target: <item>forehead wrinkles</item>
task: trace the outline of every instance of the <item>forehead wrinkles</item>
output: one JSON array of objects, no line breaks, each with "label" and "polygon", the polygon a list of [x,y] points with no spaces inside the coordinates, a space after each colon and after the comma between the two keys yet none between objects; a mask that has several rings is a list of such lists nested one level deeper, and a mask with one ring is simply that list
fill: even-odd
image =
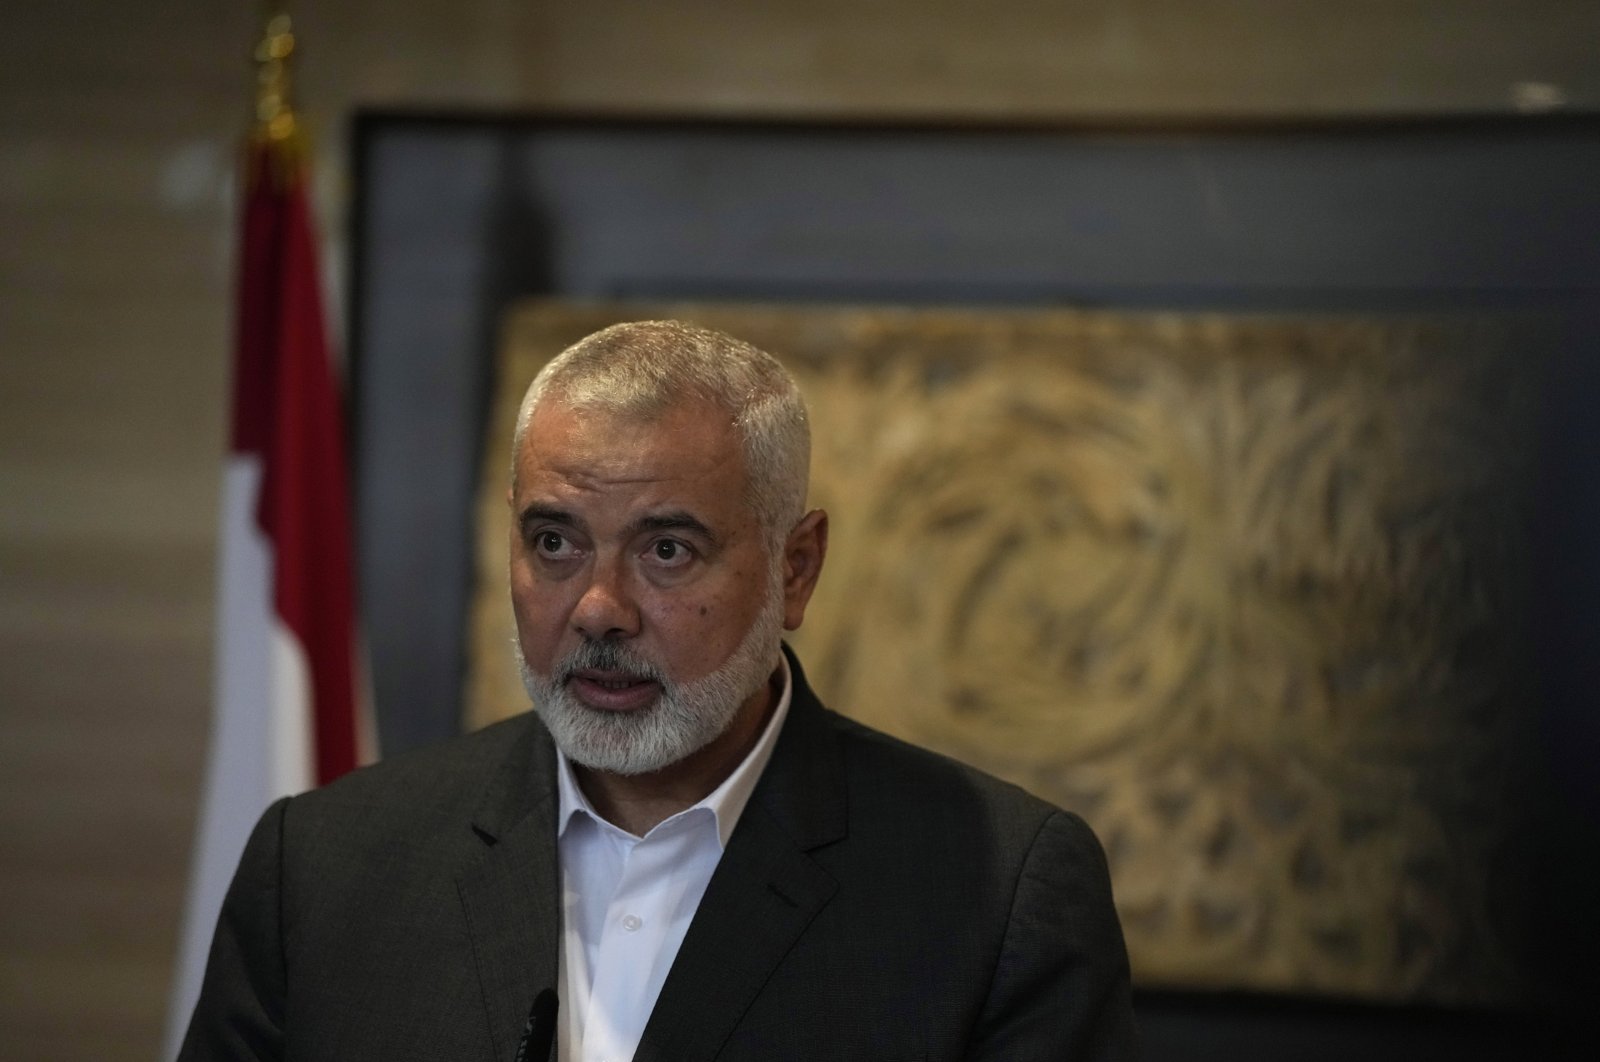
[{"label": "forehead wrinkles", "polygon": [[700,403],[675,405],[658,416],[642,417],[586,410],[558,404],[538,409],[524,441],[517,472],[541,479],[551,478],[582,490],[655,483],[671,483],[727,475],[738,478],[737,487],[747,488],[748,473],[742,441],[736,428],[715,410]]},{"label": "forehead wrinkles", "polygon": [[586,455],[554,454],[534,458],[533,474],[551,478],[580,489],[593,490],[614,486],[686,483],[715,476],[725,470],[742,478],[742,468],[729,468],[732,458],[726,454],[666,453],[657,447],[632,454],[615,454],[599,453]]}]

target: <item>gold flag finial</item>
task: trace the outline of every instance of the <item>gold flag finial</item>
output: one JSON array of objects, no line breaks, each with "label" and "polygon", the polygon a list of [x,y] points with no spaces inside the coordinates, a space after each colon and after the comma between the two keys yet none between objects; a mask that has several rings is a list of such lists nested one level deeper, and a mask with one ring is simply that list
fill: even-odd
[{"label": "gold flag finial", "polygon": [[297,122],[292,106],[290,61],[295,48],[295,39],[286,5],[279,1],[270,5],[262,39],[256,48],[254,56],[257,66],[256,118],[254,135],[258,138],[281,143],[294,140],[297,133]]}]

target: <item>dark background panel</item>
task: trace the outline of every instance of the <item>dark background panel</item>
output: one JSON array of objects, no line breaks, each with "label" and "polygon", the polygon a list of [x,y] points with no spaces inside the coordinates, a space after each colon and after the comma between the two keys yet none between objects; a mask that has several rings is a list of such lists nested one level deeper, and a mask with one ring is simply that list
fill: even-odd
[{"label": "dark background panel", "polygon": [[458,729],[481,431],[500,316],[517,299],[534,295],[1291,311],[1527,310],[1551,321],[1562,340],[1540,355],[1547,392],[1540,443],[1536,620],[1543,705],[1538,827],[1530,838],[1528,869],[1550,911],[1533,913],[1544,984],[1532,1018],[1166,993],[1141,995],[1150,1058],[1497,1058],[1558,1051],[1549,1028],[1579,1021],[1595,948],[1600,735],[1595,699],[1600,600],[1600,444],[1590,422],[1600,390],[1600,203],[1591,187],[1600,167],[1600,121],[1551,119],[1122,130],[529,119],[364,114],[356,121],[352,349],[360,580],[384,753],[447,737]]}]

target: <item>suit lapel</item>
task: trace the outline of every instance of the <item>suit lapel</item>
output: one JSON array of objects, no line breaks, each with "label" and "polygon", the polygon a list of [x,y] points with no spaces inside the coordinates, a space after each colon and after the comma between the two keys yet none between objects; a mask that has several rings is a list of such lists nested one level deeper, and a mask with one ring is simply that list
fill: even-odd
[{"label": "suit lapel", "polygon": [[635,1056],[636,1062],[690,1062],[713,1058],[759,994],[772,973],[834,893],[838,884],[808,853],[843,838],[846,831],[845,796],[839,751],[824,714],[791,654],[790,663],[794,686],[789,714],[772,757],[723,854],[662,989]]},{"label": "suit lapel", "polygon": [[535,994],[545,988],[558,989],[561,887],[555,839],[556,815],[553,749],[542,727],[529,718],[526,729],[491,780],[471,825],[484,847],[477,860],[467,865],[456,879],[487,1011],[488,1029],[498,1058],[510,1062]]}]

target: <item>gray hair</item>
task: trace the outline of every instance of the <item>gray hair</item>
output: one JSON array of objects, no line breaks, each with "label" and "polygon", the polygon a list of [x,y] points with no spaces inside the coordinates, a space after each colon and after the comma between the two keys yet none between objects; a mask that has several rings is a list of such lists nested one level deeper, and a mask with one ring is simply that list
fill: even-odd
[{"label": "gray hair", "polygon": [[773,356],[724,333],[676,321],[646,321],[613,325],[576,342],[548,363],[529,386],[519,410],[513,442],[513,469],[530,421],[541,402],[551,397],[573,408],[651,420],[682,401],[704,400],[727,412],[742,440],[751,504],[775,548],[804,514],[810,461],[810,428],[804,401],[792,376]]}]

